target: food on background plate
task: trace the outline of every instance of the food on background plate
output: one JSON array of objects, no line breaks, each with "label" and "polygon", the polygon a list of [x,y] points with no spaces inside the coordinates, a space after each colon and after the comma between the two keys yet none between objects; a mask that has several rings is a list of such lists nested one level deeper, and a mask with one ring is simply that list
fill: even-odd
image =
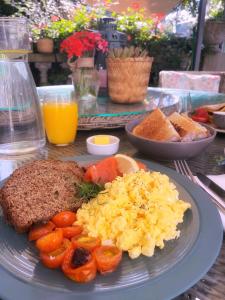
[{"label": "food on background plate", "polygon": [[185,114],[179,114],[176,112],[167,117],[164,114],[161,110],[157,108],[153,111],[141,122],[135,127],[132,131],[134,135],[157,141],[174,142],[186,142],[193,141],[205,138],[209,136],[209,133],[207,129],[196,122],[195,122]]},{"label": "food on background plate", "polygon": [[[191,118],[196,121],[199,122],[208,123],[215,126],[216,127],[220,128],[224,128],[223,123],[224,125],[224,121],[221,123],[220,119],[218,123],[217,117],[218,119],[217,114],[225,114],[225,103],[217,103],[219,104],[205,105],[200,107],[196,109],[195,110],[191,115]],[[221,125],[222,123],[222,127]]]},{"label": "food on background plate", "polygon": [[168,117],[168,118],[181,137],[181,141],[189,142],[190,141],[203,139],[209,136],[209,133],[207,129],[196,122],[195,122],[190,118],[186,115],[180,115],[179,113],[175,112]]},{"label": "food on background plate", "polygon": [[197,108],[190,116],[194,121],[199,122],[206,123],[210,121],[209,115],[206,109],[201,107],[199,108]]},{"label": "food on background plate", "polygon": [[149,139],[160,141],[180,141],[180,137],[179,135],[173,126],[161,110],[157,108],[152,112],[139,124],[133,129],[133,134],[139,136]]},{"label": "food on background plate", "polygon": [[225,103],[217,103],[219,104],[204,105],[200,107],[203,108],[208,112],[211,113],[211,112],[220,111],[225,111]]},{"label": "food on background plate", "polygon": [[141,255],[153,256],[156,247],[164,248],[166,241],[180,237],[180,232],[177,228],[178,224],[183,222],[184,213],[190,206],[190,204],[179,199],[178,192],[174,184],[170,182],[168,176],[155,172],[148,172],[141,170],[134,173],[127,174],[122,177],[117,177],[113,182],[105,184],[105,190],[100,192],[97,197],[84,204],[77,212],[77,220],[74,224],[81,225],[90,236],[99,237],[103,244],[109,242],[124,251],[128,251],[130,257],[135,258]]},{"label": "food on background plate", "polygon": [[76,210],[82,203],[82,199],[78,198],[76,195],[79,185],[83,178],[83,170],[77,163],[72,161],[68,162],[49,160],[39,160],[27,164],[14,171],[14,172],[6,182],[0,192],[0,203],[2,207],[4,216],[8,223],[14,226],[17,232],[24,232],[28,230],[32,224],[46,222],[54,215],[59,212],[65,210]]}]

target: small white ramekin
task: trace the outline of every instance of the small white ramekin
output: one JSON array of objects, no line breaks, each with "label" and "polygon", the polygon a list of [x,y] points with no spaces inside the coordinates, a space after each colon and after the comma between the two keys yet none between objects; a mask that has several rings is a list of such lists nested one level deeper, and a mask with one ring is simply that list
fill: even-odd
[{"label": "small white ramekin", "polygon": [[118,137],[110,135],[105,135],[103,136],[108,136],[110,140],[110,143],[105,145],[98,145],[94,143],[94,137],[96,136],[92,136],[88,138],[87,138],[86,142],[87,148],[87,150],[89,154],[98,155],[111,155],[115,154],[118,150],[119,148],[119,144],[120,140]]}]

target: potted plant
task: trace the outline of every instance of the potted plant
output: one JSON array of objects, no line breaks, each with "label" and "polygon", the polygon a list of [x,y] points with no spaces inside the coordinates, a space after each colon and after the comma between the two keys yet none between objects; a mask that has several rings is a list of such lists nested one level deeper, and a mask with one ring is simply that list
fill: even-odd
[{"label": "potted plant", "polygon": [[110,50],[108,57],[106,60],[108,75],[108,85],[109,95],[112,101],[118,103],[136,103],[145,100],[147,94],[147,90],[153,59],[152,57],[148,56],[148,52],[138,47],[130,46],[132,47],[119,48],[115,48]]},{"label": "potted plant", "polygon": [[100,33],[89,31],[83,31],[79,32],[76,32],[61,42],[60,48],[61,52],[65,52],[68,57],[68,64],[72,72],[72,78],[75,89],[75,93],[80,105],[80,113],[83,108],[89,106],[90,109],[95,105],[98,93],[99,87],[99,78],[97,70],[94,67],[94,55],[95,51],[101,51],[105,53],[107,50],[108,42],[102,38]]},{"label": "potted plant", "polygon": [[51,23],[50,25],[46,25],[40,24],[42,25],[36,26],[32,29],[33,38],[37,45],[37,51],[40,53],[52,53],[54,49],[54,38],[58,37],[57,36],[57,33],[55,29],[51,27]]}]

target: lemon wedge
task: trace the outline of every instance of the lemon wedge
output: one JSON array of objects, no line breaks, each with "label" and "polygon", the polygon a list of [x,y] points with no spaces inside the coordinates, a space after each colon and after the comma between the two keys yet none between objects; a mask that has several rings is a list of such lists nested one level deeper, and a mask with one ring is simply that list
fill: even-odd
[{"label": "lemon wedge", "polygon": [[136,161],[132,158],[126,155],[122,154],[116,154],[115,157],[117,161],[119,172],[123,174],[127,174],[137,172],[139,169],[139,167]]}]

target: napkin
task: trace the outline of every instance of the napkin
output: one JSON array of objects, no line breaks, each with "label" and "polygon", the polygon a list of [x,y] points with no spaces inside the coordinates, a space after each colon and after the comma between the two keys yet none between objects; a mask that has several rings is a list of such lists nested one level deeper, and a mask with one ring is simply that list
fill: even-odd
[{"label": "napkin", "polygon": [[[209,178],[222,188],[225,189],[225,174],[221,174],[223,175],[207,175],[208,179]],[[207,192],[219,202],[224,206],[225,209],[225,204],[222,199],[213,192],[207,187],[196,177],[195,178],[196,180],[199,185]],[[224,231],[225,229],[225,214],[218,209],[223,225]]]}]

